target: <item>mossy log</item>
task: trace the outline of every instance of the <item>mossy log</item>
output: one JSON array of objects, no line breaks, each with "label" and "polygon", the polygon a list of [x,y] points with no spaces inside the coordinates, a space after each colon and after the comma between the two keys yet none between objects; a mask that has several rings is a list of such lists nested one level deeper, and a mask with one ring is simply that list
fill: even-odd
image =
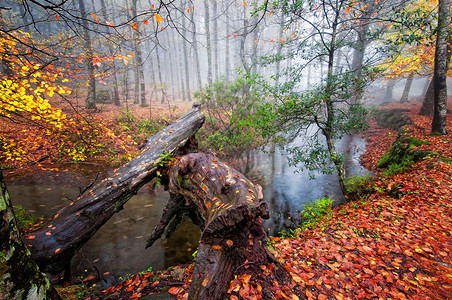
[{"label": "mossy log", "polygon": [[[230,282],[234,279],[234,275],[249,274],[253,280],[261,283],[263,299],[271,299],[275,297],[272,288],[274,280],[287,283],[292,281],[290,276],[278,263],[267,247],[267,236],[263,227],[263,219],[269,219],[268,205],[263,200],[262,189],[259,185],[255,185],[242,174],[220,161],[211,153],[193,153],[181,157],[170,170],[168,175],[169,179],[168,186],[171,198],[161,220],[148,241],[148,247],[162,235],[166,226],[170,223],[170,219],[179,214],[188,214],[200,226],[204,225],[192,278],[188,299],[229,299],[228,290]],[[272,270],[269,274],[263,275],[263,270],[268,268]],[[198,212],[204,221],[200,222],[194,211]]]},{"label": "mossy log", "polygon": [[429,143],[425,141],[421,141],[411,137],[409,137],[405,131],[401,130],[398,134],[396,139],[393,143],[390,149],[381,157],[376,166],[378,168],[386,168],[392,165],[403,165],[407,166],[412,164],[427,156],[430,152],[417,149],[418,150],[412,150],[412,147],[423,145]]},{"label": "mossy log", "polygon": [[23,240],[30,250],[33,258],[43,271],[55,274],[68,269],[72,257],[95,233],[105,223],[117,212],[121,210],[126,202],[145,184],[156,176],[156,172],[162,163],[163,158],[162,153],[174,154],[179,150],[184,148],[204,122],[205,116],[201,111],[199,102],[195,102],[192,109],[175,122],[152,137],[148,140],[140,155],[115,171],[113,176],[104,180],[78,197],[76,201],[59,211],[49,225],[40,230],[24,236]]}]

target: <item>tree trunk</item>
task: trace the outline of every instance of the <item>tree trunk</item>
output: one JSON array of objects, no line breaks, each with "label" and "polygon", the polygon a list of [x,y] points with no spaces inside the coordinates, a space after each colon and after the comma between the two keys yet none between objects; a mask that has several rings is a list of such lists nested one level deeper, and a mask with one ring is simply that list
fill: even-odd
[{"label": "tree trunk", "polygon": [[150,138],[141,154],[117,170],[112,177],[104,180],[94,187],[80,195],[76,201],[69,206],[62,209],[54,218],[48,226],[24,237],[24,241],[28,245],[34,259],[44,272],[58,273],[69,266],[71,258],[95,233],[113,214],[121,210],[123,206],[142,186],[153,178],[164,159],[162,153],[173,154],[185,145],[203,124],[205,116],[201,113],[199,102],[195,102],[192,109],[174,123]]},{"label": "tree trunk", "polygon": [[219,70],[218,47],[219,40],[218,42],[218,23],[217,0],[213,0],[213,35],[212,33],[213,39],[213,45],[214,65],[214,80],[217,82],[220,76]]},{"label": "tree trunk", "polygon": [[[187,42],[184,38],[182,41],[183,44],[184,60],[185,77],[186,85],[185,83],[188,101],[192,101],[190,89],[190,82],[189,63],[188,59],[189,60],[187,48]],[[185,38],[186,36],[185,19],[186,18],[182,18],[182,34]]]},{"label": "tree trunk", "polygon": [[420,110],[419,115],[428,116],[433,116],[434,100],[434,83],[433,79],[432,79],[429,84],[426,93],[425,93],[423,102]]},{"label": "tree trunk", "polygon": [[[178,72],[179,76],[180,86],[180,90],[182,97],[182,101],[186,101],[185,89],[184,84],[183,76],[181,72]],[[176,47],[178,48],[174,48],[178,55],[179,65],[180,70],[184,69],[182,47]]]},{"label": "tree trunk", "polygon": [[91,109],[97,109],[96,102],[96,90],[94,70],[95,70],[94,66],[92,62],[93,54],[93,50],[89,31],[88,26],[87,17],[84,0],[78,0],[80,13],[82,19],[81,23],[82,23],[84,35],[83,38],[85,42],[85,49],[87,58],[88,80],[89,80],[88,85],[88,91],[87,96],[85,101],[86,105],[86,108]]},{"label": "tree trunk", "polygon": [[230,36],[229,31],[230,33],[230,27],[229,22],[230,22],[228,14],[227,13],[225,14],[226,20],[226,38],[225,57],[225,66],[226,78],[226,82],[229,82],[231,79],[231,75],[230,66],[231,68],[230,61]]},{"label": "tree trunk", "polygon": [[[116,106],[120,106],[121,105],[120,100],[118,86],[119,86],[116,62],[112,60],[113,76],[113,94],[114,92],[113,98],[113,102]],[[107,10],[105,0],[100,0],[101,6],[102,14],[105,20],[107,20]],[[115,54],[114,51],[112,44],[108,41],[107,42],[110,56],[112,56]],[[111,28],[107,27],[106,31],[108,36],[110,37]]]},{"label": "tree trunk", "polygon": [[384,98],[384,101],[392,101],[393,97],[393,92],[396,81],[396,80],[391,78],[391,79],[388,80],[386,86],[386,90]]},{"label": "tree trunk", "polygon": [[447,51],[447,38],[450,21],[450,0],[439,0],[438,11],[438,23],[435,55],[434,74],[433,81],[434,79],[434,112],[432,124],[432,133],[447,134],[446,124],[447,108],[447,85],[446,83],[448,66]]},{"label": "tree trunk", "polygon": [[[135,67],[134,71],[135,83],[135,87],[134,104],[139,104],[143,107],[146,107],[145,86],[144,76],[142,55],[140,39],[140,22],[136,22],[136,28],[133,32],[133,46],[135,54]],[[133,20],[137,21],[137,0],[132,0],[132,16]]]},{"label": "tree trunk", "polygon": [[279,40],[277,46],[277,52],[276,71],[276,81],[275,86],[278,87],[279,85],[279,81],[281,76],[280,72],[280,68],[282,57],[283,42],[282,41],[285,23],[285,15],[282,11],[281,14],[279,22]]},{"label": "tree trunk", "polygon": [[[229,284],[237,274],[250,274],[253,282],[260,282],[264,299],[275,299],[272,289],[273,280],[286,284],[291,283],[292,279],[279,264],[267,248],[267,238],[263,225],[262,219],[268,219],[269,215],[267,203],[261,201],[263,197],[261,187],[254,184],[236,170],[219,161],[213,153],[195,153],[184,156],[170,169],[169,174],[168,188],[171,195],[171,203],[165,210],[160,222],[149,239],[147,246],[151,246],[154,241],[161,236],[165,228],[177,212],[170,212],[172,207],[179,207],[179,212],[186,214],[191,214],[193,221],[204,228],[201,238],[192,278],[188,299],[207,299],[212,300],[229,298],[228,292]],[[204,220],[200,222],[195,212]],[[174,221],[169,227],[174,231]],[[273,270],[265,275],[263,270]],[[175,220],[182,219],[176,215]]]},{"label": "tree trunk", "polygon": [[[175,79],[173,62],[175,59],[173,56],[173,51],[167,51],[169,63],[170,74],[171,80],[170,85],[171,83],[172,95],[172,101],[175,101],[174,87],[176,83]],[[165,34],[166,42],[167,46],[170,47],[170,39],[169,34]],[[170,48],[168,49],[173,49],[174,51],[174,48]]]},{"label": "tree trunk", "polygon": [[190,19],[192,26],[192,32],[193,48],[195,60],[195,64],[197,77],[197,83],[198,85],[197,89],[201,89],[202,85],[201,72],[201,68],[200,64],[198,47],[197,42],[195,16],[195,11],[193,11],[190,15]]},{"label": "tree trunk", "polygon": [[405,86],[403,91],[402,96],[400,100],[400,103],[404,103],[408,102],[408,100],[409,94],[414,77],[414,73],[410,73],[406,80]]},{"label": "tree trunk", "polygon": [[164,104],[165,97],[164,96],[164,83],[162,78],[161,65],[159,52],[159,48],[158,45],[155,49],[156,51],[157,67],[158,71],[159,83],[159,88],[161,92],[162,96],[161,99],[161,104]]},{"label": "tree trunk", "polygon": [[38,267],[32,259],[30,253],[22,241],[16,224],[12,206],[9,195],[3,177],[1,170],[0,173],[0,246],[1,251],[0,260],[0,299],[28,299],[32,300],[39,299],[61,299],[44,274],[40,271]]},{"label": "tree trunk", "polygon": [[209,9],[208,0],[204,0],[205,18],[206,39],[207,62],[207,82],[210,86],[212,83],[212,59],[211,46],[210,25]]}]

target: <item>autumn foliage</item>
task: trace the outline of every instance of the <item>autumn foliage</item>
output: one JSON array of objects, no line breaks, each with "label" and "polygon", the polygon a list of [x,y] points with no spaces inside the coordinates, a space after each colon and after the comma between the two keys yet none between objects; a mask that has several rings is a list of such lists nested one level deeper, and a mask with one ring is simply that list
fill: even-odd
[{"label": "autumn foliage", "polygon": [[[452,294],[452,238],[450,234],[452,227],[452,203],[452,151],[450,137],[430,135],[430,118],[416,115],[420,104],[410,104],[408,113],[414,123],[407,128],[407,134],[429,143],[416,147],[433,153],[403,172],[388,176],[381,175],[369,181],[360,199],[335,209],[321,220],[315,228],[297,232],[294,238],[271,237],[269,242],[272,250],[283,267],[291,274],[294,286],[287,286],[270,279],[268,283],[272,285],[277,299],[441,299],[449,299]],[[244,267],[229,285],[230,299],[264,299],[261,290],[262,279],[271,274],[273,265],[262,265],[259,273],[248,272],[251,268]],[[391,130],[378,127],[375,122],[371,122],[371,127],[365,135],[368,143],[367,150],[362,159],[364,165],[377,171],[374,166],[378,160],[389,148],[397,133]],[[132,285],[130,280],[119,286],[106,290],[101,297],[140,297],[146,294],[142,282]],[[169,292],[179,299],[187,299],[190,284],[191,266],[184,270],[184,280],[173,281],[167,272],[162,278],[172,282]],[[146,286],[160,286],[161,278],[152,282],[145,281]],[[448,128],[452,129],[452,120],[449,116]],[[150,293],[159,292],[154,287]]]},{"label": "autumn foliage", "polygon": [[0,49],[3,71],[0,78],[0,122],[2,130],[0,137],[0,160],[4,166],[9,167],[23,166],[33,162],[44,160],[54,162],[60,160],[84,161],[98,152],[108,148],[113,150],[129,159],[136,149],[134,142],[128,137],[117,137],[113,131],[104,123],[84,112],[79,114],[70,105],[71,89],[66,85],[73,73],[59,67],[54,67],[52,57],[46,62],[41,59],[42,53],[32,48],[33,40],[29,34],[19,32],[0,36]]}]

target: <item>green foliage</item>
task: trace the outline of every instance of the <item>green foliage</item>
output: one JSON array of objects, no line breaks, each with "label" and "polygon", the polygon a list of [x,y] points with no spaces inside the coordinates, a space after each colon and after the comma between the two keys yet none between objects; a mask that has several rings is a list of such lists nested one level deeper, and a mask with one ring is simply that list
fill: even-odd
[{"label": "green foliage", "polygon": [[138,135],[143,135],[147,138],[157,133],[166,126],[165,120],[161,119],[154,120],[144,119],[138,119],[134,116],[132,111],[128,110],[123,110],[117,118],[118,125],[121,127],[124,132],[133,132]]},{"label": "green foliage", "polygon": [[370,176],[350,176],[345,182],[347,195],[357,197],[364,194],[373,192],[372,184],[374,180],[374,178]]},{"label": "green foliage", "polygon": [[[328,135],[335,140],[340,138],[347,134],[352,134],[366,129],[368,125],[366,121],[367,111],[359,101],[349,101],[350,98],[361,91],[365,84],[365,80],[354,77],[351,73],[332,76],[324,85],[318,86],[308,91],[296,92],[296,87],[286,84],[275,87],[262,78],[252,81],[264,87],[264,91],[269,99],[274,97],[275,101],[262,104],[255,116],[251,117],[249,124],[261,133],[266,142],[271,141],[286,149],[290,155],[289,159],[290,165],[295,165],[301,170],[306,169],[310,171],[319,170],[328,175],[336,171],[331,166],[332,161],[340,162],[344,160],[341,154],[331,152],[326,146],[324,136]],[[289,143],[303,135],[303,142],[295,145]],[[329,110],[325,109],[327,102],[331,106]],[[352,84],[356,88],[351,90]],[[329,84],[328,90],[324,87]]]},{"label": "green foliage", "polygon": [[162,172],[176,161],[172,154],[167,151],[164,151],[160,156],[160,160],[158,164],[160,166],[160,170],[157,170],[155,180],[152,186],[152,189],[162,186],[163,182],[168,180],[167,176],[162,173]]},{"label": "green foliage", "polygon": [[296,229],[288,229],[287,231],[285,230],[281,230],[279,233],[278,231],[278,236],[284,238],[295,238],[296,234]]},{"label": "green foliage", "polygon": [[255,129],[249,125],[248,118],[255,112],[260,101],[256,88],[251,86],[243,78],[239,78],[234,81],[229,83],[221,81],[205,87],[194,93],[195,98],[201,102],[206,111],[207,116],[204,128],[199,131],[197,136],[200,143],[200,147],[205,149],[209,148],[217,152],[238,154],[243,152],[256,146],[258,139],[258,135]]},{"label": "green foliage", "polygon": [[153,267],[151,266],[146,270],[144,270],[138,273],[139,274],[144,274],[152,272]]},{"label": "green foliage", "polygon": [[316,200],[311,203],[305,205],[303,210],[300,215],[301,215],[302,222],[300,227],[302,230],[314,228],[319,222],[322,217],[331,213],[333,200],[330,198],[324,198],[326,197]]},{"label": "green foliage", "polygon": [[24,209],[23,207],[19,206],[14,206],[13,210],[14,210],[15,217],[17,226],[21,234],[23,234],[27,232],[31,227],[37,223],[38,219]]},{"label": "green foliage", "polygon": [[172,164],[175,160],[175,159],[172,154],[167,151],[164,151],[160,156],[161,158],[159,164],[159,166],[164,167],[165,165]]},{"label": "green foliage", "polygon": [[193,260],[195,263],[196,259],[198,253],[198,249],[196,249],[192,254]]}]

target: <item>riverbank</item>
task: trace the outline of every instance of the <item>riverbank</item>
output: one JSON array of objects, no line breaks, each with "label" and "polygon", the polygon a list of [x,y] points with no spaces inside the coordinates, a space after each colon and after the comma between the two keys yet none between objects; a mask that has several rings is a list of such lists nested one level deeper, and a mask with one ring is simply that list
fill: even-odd
[{"label": "riverbank", "polygon": [[[297,233],[297,237],[293,239],[274,239],[279,261],[284,261],[293,278],[302,286],[306,297],[316,299],[369,299],[375,297],[386,299],[450,299],[452,292],[452,202],[452,139],[450,135],[438,136],[430,134],[431,118],[418,116],[419,105],[411,103],[409,115],[413,123],[406,128],[410,136],[429,143],[416,148],[433,152],[437,155],[427,157],[401,173],[385,176],[373,166],[388,148],[389,140],[395,139],[395,132],[372,125],[366,137],[368,141],[366,153],[363,157],[365,163],[380,174],[369,187],[373,191],[358,201],[349,203],[334,210],[332,214],[325,217],[314,230]],[[447,129],[452,132],[452,117],[449,113]]]},{"label": "riverbank", "polygon": [[[365,136],[368,142],[366,152],[363,156],[363,164],[381,175],[372,180],[359,200],[334,209],[332,213],[322,218],[314,229],[299,231],[292,238],[269,238],[279,261],[290,273],[296,283],[302,287],[304,296],[310,299],[368,299],[376,296],[385,299],[448,299],[452,293],[452,202],[452,142],[450,136],[435,136],[430,134],[430,118],[417,116],[418,104],[411,104],[409,114],[413,122],[408,128],[411,136],[429,143],[417,148],[435,152],[401,173],[384,176],[375,168],[375,164],[390,146],[396,135],[393,131],[379,128],[374,122]],[[134,277],[94,298],[136,297],[162,291],[161,280],[153,274],[146,273]],[[183,296],[187,291],[191,268],[180,267],[178,272],[168,271],[162,277],[172,284],[162,290]],[[452,116],[448,114],[448,130],[452,133]],[[249,288],[249,284],[243,282],[238,291]],[[281,298],[285,298],[284,287],[279,287]]]}]

